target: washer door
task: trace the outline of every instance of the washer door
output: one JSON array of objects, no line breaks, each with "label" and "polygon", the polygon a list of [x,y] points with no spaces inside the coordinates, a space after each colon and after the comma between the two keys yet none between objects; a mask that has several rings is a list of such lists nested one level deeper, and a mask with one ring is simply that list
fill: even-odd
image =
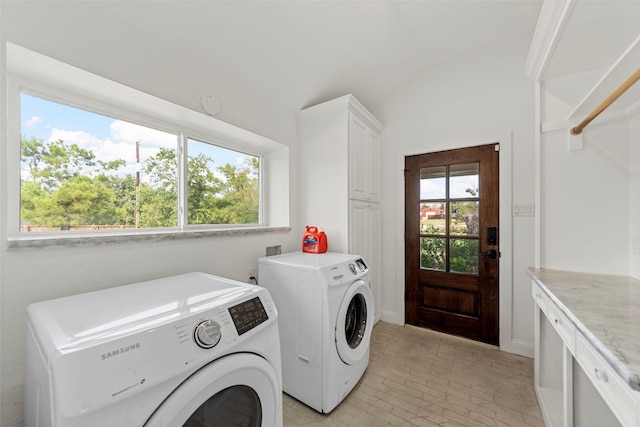
[{"label": "washer door", "polygon": [[372,293],[368,285],[362,280],[357,280],[349,286],[339,308],[336,326],[336,345],[338,354],[342,361],[350,365],[356,363],[368,354],[371,332],[373,325],[374,304]]},{"label": "washer door", "polygon": [[196,372],[173,391],[143,426],[148,427],[193,427],[234,426],[259,427],[263,426],[276,427],[282,426],[282,392],[280,382],[274,369],[266,360],[256,355],[243,353],[226,356],[213,362]]}]

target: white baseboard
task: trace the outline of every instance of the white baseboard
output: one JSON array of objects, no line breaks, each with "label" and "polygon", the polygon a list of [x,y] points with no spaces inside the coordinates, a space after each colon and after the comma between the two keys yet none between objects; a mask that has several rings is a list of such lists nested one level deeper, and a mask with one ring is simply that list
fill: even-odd
[{"label": "white baseboard", "polygon": [[401,326],[404,325],[404,315],[399,316],[397,312],[390,311],[386,310],[383,310],[382,313],[381,320],[385,321],[385,322]]},{"label": "white baseboard", "polygon": [[511,340],[510,342],[502,343],[500,345],[500,349],[503,351],[527,357],[532,358],[534,357],[534,344],[529,342],[518,340]]}]

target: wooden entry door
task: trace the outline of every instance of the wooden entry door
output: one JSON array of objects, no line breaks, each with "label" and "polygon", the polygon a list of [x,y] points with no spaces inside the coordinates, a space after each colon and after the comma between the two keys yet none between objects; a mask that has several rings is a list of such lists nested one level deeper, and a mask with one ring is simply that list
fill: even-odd
[{"label": "wooden entry door", "polygon": [[499,201],[499,144],[492,144],[474,147],[405,157],[405,267],[406,323],[497,345],[498,339]]}]

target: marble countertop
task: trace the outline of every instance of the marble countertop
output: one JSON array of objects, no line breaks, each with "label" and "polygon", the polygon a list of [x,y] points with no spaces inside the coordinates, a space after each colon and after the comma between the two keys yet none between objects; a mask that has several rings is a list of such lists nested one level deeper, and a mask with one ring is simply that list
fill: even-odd
[{"label": "marble countertop", "polygon": [[632,389],[640,391],[640,281],[627,276],[603,275],[547,269],[529,268],[527,272],[532,279],[536,281],[565,315],[573,322],[577,329],[610,364],[613,368]]}]

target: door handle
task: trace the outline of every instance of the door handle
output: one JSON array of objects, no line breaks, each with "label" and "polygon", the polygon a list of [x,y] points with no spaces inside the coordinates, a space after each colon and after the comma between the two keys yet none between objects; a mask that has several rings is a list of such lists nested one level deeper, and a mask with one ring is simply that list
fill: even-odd
[{"label": "door handle", "polygon": [[483,256],[489,257],[491,259],[496,259],[497,257],[497,251],[493,249],[491,249],[486,252],[481,252],[480,255]]}]

